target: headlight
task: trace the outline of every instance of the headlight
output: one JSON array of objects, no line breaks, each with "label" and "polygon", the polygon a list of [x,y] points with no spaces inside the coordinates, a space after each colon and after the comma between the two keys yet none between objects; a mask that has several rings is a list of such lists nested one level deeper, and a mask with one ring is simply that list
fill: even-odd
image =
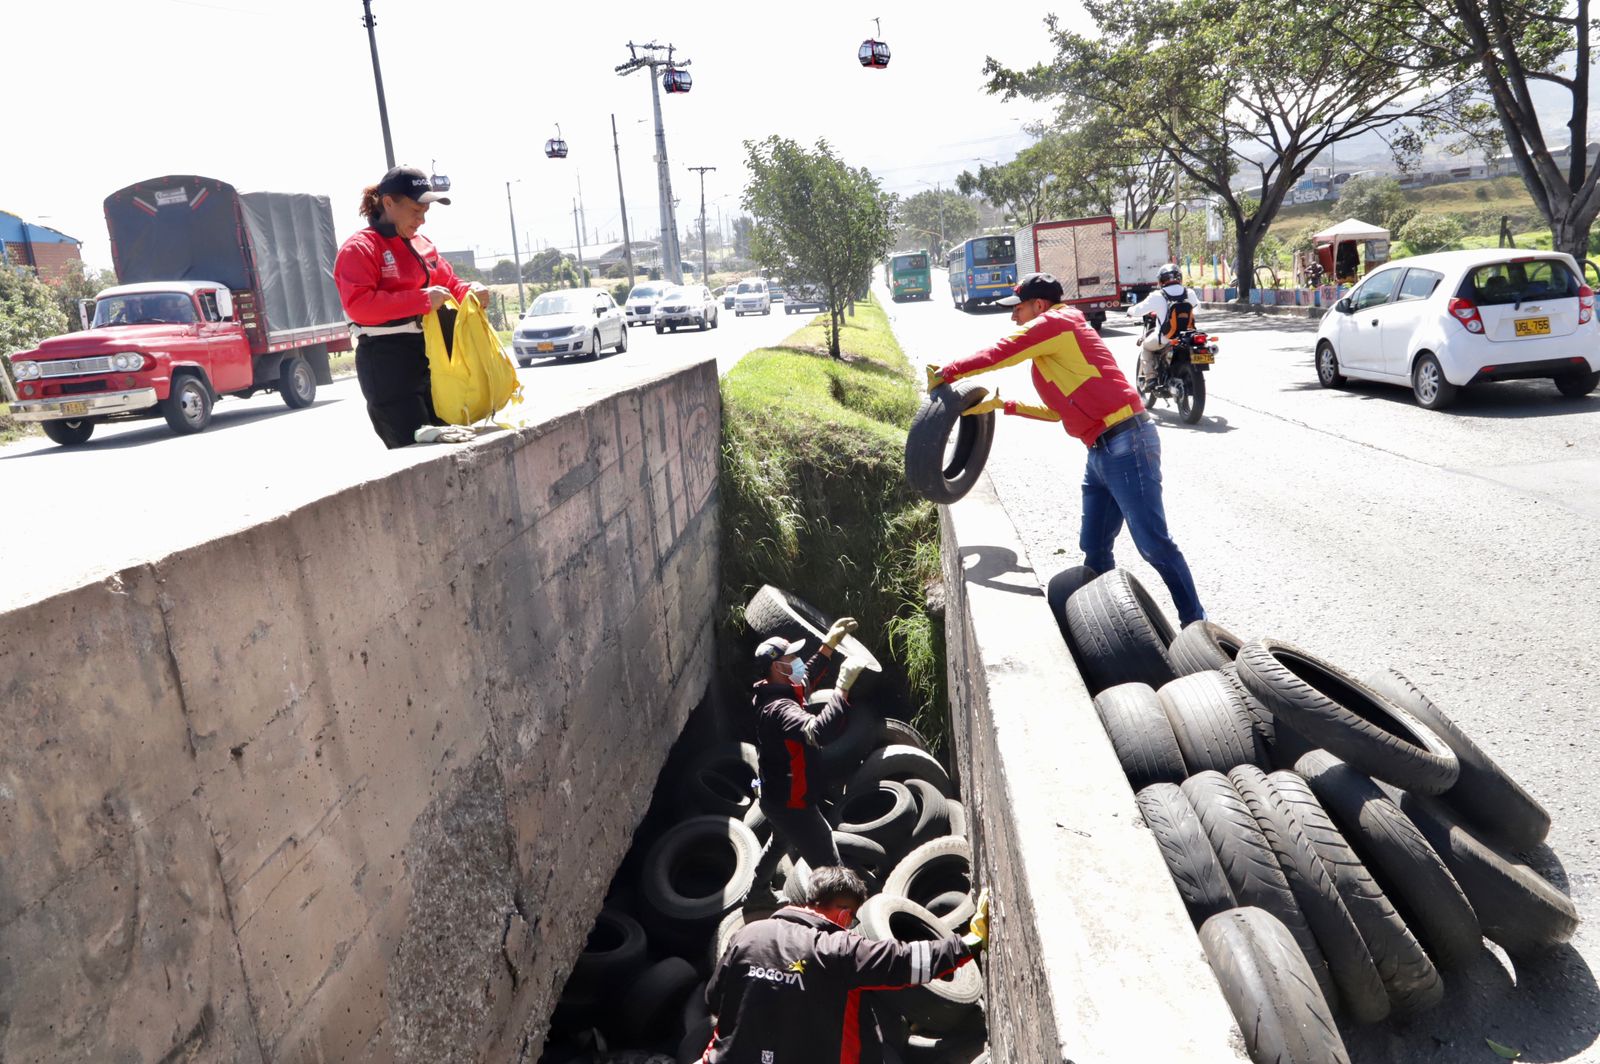
[{"label": "headlight", "polygon": [[38,379],[42,374],[41,368],[37,362],[27,361],[13,363],[13,371],[17,380],[27,380]]},{"label": "headlight", "polygon": [[126,352],[113,355],[111,359],[112,368],[116,371],[137,371],[144,367],[144,355],[134,352]]},{"label": "headlight", "polygon": [[569,330],[570,335],[580,335],[585,334],[589,331],[589,327],[586,325],[574,325]]}]

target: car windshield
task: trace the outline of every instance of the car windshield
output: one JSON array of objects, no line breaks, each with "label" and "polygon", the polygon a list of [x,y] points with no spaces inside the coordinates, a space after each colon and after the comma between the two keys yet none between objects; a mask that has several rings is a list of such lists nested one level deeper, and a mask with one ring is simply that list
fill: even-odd
[{"label": "car windshield", "polygon": [[1010,264],[1015,261],[1015,248],[1013,238],[1008,236],[974,239],[971,243],[973,265],[980,266]]},{"label": "car windshield", "polygon": [[759,293],[764,290],[764,285],[759,282],[744,282],[739,284],[737,290],[738,294],[744,294]]},{"label": "car windshield", "polygon": [[1577,298],[1580,282],[1566,263],[1558,259],[1527,258],[1477,267],[1469,275],[1468,282],[1472,287],[1472,300],[1480,306],[1506,305],[1547,299]]},{"label": "car windshield", "polygon": [[691,302],[697,299],[695,290],[684,287],[675,287],[667,290],[662,297],[663,302]]},{"label": "car windshield", "polygon": [[628,300],[630,301],[654,298],[660,294],[661,288],[657,286],[646,285],[642,285],[634,288],[630,293]]},{"label": "car windshield", "polygon": [[193,323],[198,320],[192,301],[185,293],[144,293],[138,294],[105,296],[96,301],[94,327],[153,323],[182,324]]},{"label": "car windshield", "polygon": [[570,290],[558,292],[548,292],[537,297],[528,312],[530,316],[544,316],[587,312],[592,306],[592,295],[586,292]]}]

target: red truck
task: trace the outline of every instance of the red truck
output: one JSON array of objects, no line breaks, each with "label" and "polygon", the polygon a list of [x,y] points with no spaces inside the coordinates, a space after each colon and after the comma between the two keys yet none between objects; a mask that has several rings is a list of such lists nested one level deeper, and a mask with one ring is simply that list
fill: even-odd
[{"label": "red truck", "polygon": [[39,423],[50,440],[67,446],[85,443],[100,422],[163,416],[174,433],[195,434],[208,427],[216,398],[276,390],[291,409],[305,408],[314,401],[317,385],[331,383],[330,352],[348,351],[352,344],[332,275],[336,246],[330,201],[322,195],[239,192],[222,181],[193,175],[153,178],[114,192],[104,202],[118,284],[98,294],[84,330],[45,340],[37,349],[10,355],[13,384],[0,374],[12,418]]}]

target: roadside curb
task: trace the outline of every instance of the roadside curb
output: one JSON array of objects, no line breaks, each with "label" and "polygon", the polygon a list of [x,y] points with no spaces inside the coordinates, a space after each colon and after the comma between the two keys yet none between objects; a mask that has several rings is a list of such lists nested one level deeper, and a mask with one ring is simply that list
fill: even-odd
[{"label": "roadside curb", "polygon": [[1200,307],[1209,310],[1215,310],[1239,314],[1266,315],[1302,318],[1310,320],[1319,320],[1326,312],[1328,308],[1319,307],[1263,305],[1256,304],[1242,305],[1232,302],[1201,302]]}]

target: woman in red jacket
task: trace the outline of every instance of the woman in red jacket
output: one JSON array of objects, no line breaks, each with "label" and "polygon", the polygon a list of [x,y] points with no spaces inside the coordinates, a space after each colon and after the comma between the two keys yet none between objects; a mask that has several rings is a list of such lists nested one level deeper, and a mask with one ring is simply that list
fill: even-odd
[{"label": "woman in red jacket", "polygon": [[369,226],[350,237],[341,247],[335,265],[335,279],[346,315],[357,327],[356,372],[377,435],[390,449],[411,445],[419,428],[440,423],[432,406],[431,383],[421,325],[423,315],[440,307],[448,297],[459,299],[474,290],[487,302],[487,288],[461,281],[427,238],[418,235],[431,203],[451,200],[433,190],[430,179],[415,167],[395,167],[379,183],[363,190],[360,209]]}]

